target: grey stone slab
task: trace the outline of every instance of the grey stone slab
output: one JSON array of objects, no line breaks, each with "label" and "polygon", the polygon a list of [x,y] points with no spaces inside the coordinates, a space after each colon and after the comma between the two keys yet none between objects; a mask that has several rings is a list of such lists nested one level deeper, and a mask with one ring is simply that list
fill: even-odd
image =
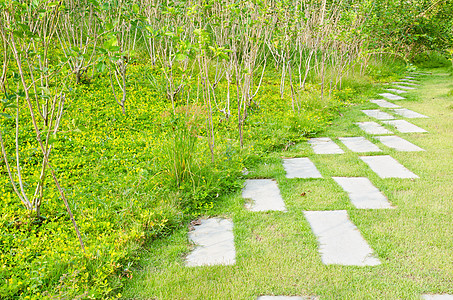
[{"label": "grey stone slab", "polygon": [[386,146],[394,149],[398,151],[404,151],[408,152],[413,151],[425,151],[425,150],[419,147],[400,137],[396,136],[375,136],[374,138],[378,139],[378,140]]},{"label": "grey stone slab", "polygon": [[381,152],[382,150],[377,146],[363,137],[340,137],[339,140],[348,148],[352,151],[355,152]]},{"label": "grey stone slab", "polygon": [[[409,90],[413,90],[417,89],[415,87],[411,87],[402,85],[395,85],[396,88]],[[403,84],[405,83],[400,83]]]},{"label": "grey stone slab", "polygon": [[359,122],[354,124],[358,125],[363,131],[364,131],[369,134],[391,134],[393,133],[382,126],[375,122]]},{"label": "grey stone slab", "polygon": [[399,115],[406,118],[428,118],[428,117],[424,115],[413,111],[405,108],[401,108],[397,109],[393,109],[394,112]]},{"label": "grey stone slab", "polygon": [[361,266],[375,266],[381,263],[378,258],[374,257],[372,249],[363,238],[356,226],[349,220],[347,212],[343,209],[338,211],[305,211],[304,214],[319,242],[319,251],[321,255],[322,262],[327,265],[332,264]]},{"label": "grey stone slab", "polygon": [[377,105],[384,108],[398,108],[402,106],[397,105],[382,99],[378,99],[376,100],[371,100],[369,101]]},{"label": "grey stone slab", "polygon": [[402,82],[396,82],[393,84],[400,84],[412,86],[418,86],[420,85],[412,82],[404,81]]},{"label": "grey stone slab", "polygon": [[422,133],[427,132],[427,131],[407,121],[403,120],[393,120],[389,121],[382,121],[383,123],[388,124],[393,126],[399,131],[403,133]]},{"label": "grey stone slab", "polygon": [[277,183],[273,180],[269,179],[249,179],[245,181],[245,186],[242,192],[242,197],[247,199],[251,199],[252,203],[247,205],[247,209],[254,211],[286,211],[285,205],[280,193]]},{"label": "grey stone slab", "polygon": [[429,300],[453,300],[453,295],[445,294],[424,294],[423,296],[422,294],[422,299]]},{"label": "grey stone slab", "polygon": [[414,83],[418,83],[418,81],[408,78],[404,78],[402,79],[401,80],[401,81]]},{"label": "grey stone slab", "polygon": [[308,142],[311,146],[315,154],[341,154],[345,152],[334,142],[329,138],[327,137],[323,137],[321,138],[311,138]]},{"label": "grey stone slab", "polygon": [[308,296],[309,297],[301,296],[260,296],[256,299],[259,300],[317,300],[320,298],[316,297],[312,297]]},{"label": "grey stone slab", "polygon": [[357,208],[362,209],[386,209],[393,208],[384,195],[370,182],[368,178],[362,177],[332,177],[348,194],[352,204]]},{"label": "grey stone slab", "polygon": [[415,77],[411,76],[406,76],[405,79],[415,79]]},{"label": "grey stone slab", "polygon": [[410,171],[389,155],[385,155],[383,156],[362,156],[359,158],[366,163],[379,177],[384,178],[420,178]]},{"label": "grey stone slab", "polygon": [[395,118],[391,115],[378,109],[373,109],[375,110],[361,110],[363,113],[370,117],[377,118],[375,119],[382,120],[388,120],[393,119]]},{"label": "grey stone slab", "polygon": [[218,218],[213,218],[202,220],[200,225],[195,225],[193,231],[189,232],[189,239],[198,246],[186,257],[186,266],[192,266],[219,265],[231,265],[235,263],[236,250],[235,250],[233,230],[233,224],[230,220]]},{"label": "grey stone slab", "polygon": [[385,90],[387,90],[387,91],[399,94],[407,93],[407,91],[396,89],[390,88]]},{"label": "grey stone slab", "polygon": [[310,160],[309,158],[303,157],[304,158],[299,158],[283,159],[283,165],[286,172],[286,178],[322,178],[322,176],[315,166]]},{"label": "grey stone slab", "polygon": [[379,94],[379,95],[390,100],[404,100],[405,98],[400,96],[389,93],[383,93]]}]

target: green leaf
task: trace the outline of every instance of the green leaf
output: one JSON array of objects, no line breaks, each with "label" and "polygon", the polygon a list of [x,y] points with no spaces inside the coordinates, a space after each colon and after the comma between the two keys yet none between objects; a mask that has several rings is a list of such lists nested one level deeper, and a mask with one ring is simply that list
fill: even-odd
[{"label": "green leaf", "polygon": [[187,59],[188,57],[188,56],[182,53],[177,53],[175,56],[175,60],[178,61],[183,61]]},{"label": "green leaf", "polygon": [[0,113],[0,116],[10,119],[13,117],[8,114],[4,113]]}]

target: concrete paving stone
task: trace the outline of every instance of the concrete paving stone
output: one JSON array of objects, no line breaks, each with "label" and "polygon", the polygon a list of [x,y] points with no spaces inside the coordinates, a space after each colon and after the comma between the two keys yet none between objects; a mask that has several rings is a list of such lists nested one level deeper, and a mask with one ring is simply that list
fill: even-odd
[{"label": "concrete paving stone", "polygon": [[391,115],[378,109],[374,109],[372,110],[361,110],[363,113],[370,117],[375,118],[379,120],[388,120],[393,119],[395,118]]},{"label": "concrete paving stone", "polygon": [[366,163],[379,177],[384,178],[420,178],[410,171],[389,155],[384,155],[382,156],[361,156],[360,159]]},{"label": "concrete paving stone", "polygon": [[389,93],[383,93],[379,94],[379,95],[390,100],[404,100],[405,98],[400,96]]},{"label": "concrete paving stone", "polygon": [[404,151],[408,152],[413,151],[425,151],[425,150],[419,147],[400,137],[396,136],[375,136],[374,138],[378,139],[378,140],[386,146],[394,149],[398,151]]},{"label": "concrete paving stone", "polygon": [[422,133],[427,132],[427,131],[407,121],[403,120],[393,120],[389,121],[382,121],[383,123],[388,124],[393,126],[399,131],[403,133]]},{"label": "concrete paving stone", "polygon": [[422,299],[429,300],[453,300],[453,295],[445,294],[424,294],[423,296],[422,294]]},{"label": "concrete paving stone", "polygon": [[370,182],[368,178],[362,177],[332,177],[348,194],[351,202],[356,208],[363,209],[386,209],[393,208],[386,197]]},{"label": "concrete paving stone", "polygon": [[418,81],[413,79],[408,78],[399,79],[401,80],[401,81],[414,83],[418,83]]},{"label": "concrete paving stone", "polygon": [[354,124],[358,125],[363,131],[364,131],[369,134],[379,135],[380,134],[391,134],[393,133],[382,126],[375,122],[359,122]]},{"label": "concrete paving stone", "polygon": [[250,179],[246,180],[244,189],[242,191],[242,197],[246,199],[251,199],[253,202],[247,205],[247,209],[251,211],[286,211],[286,207],[282,198],[277,184],[274,180],[268,179]]},{"label": "concrete paving stone", "polygon": [[339,140],[348,148],[352,151],[355,152],[381,152],[382,150],[377,146],[363,137],[340,137]]},{"label": "concrete paving stone", "polygon": [[[415,87],[411,87],[402,85],[395,85],[396,88],[409,90],[413,90],[417,89]],[[405,83],[400,83],[403,84]]]},{"label": "concrete paving stone", "polygon": [[311,138],[308,142],[311,146],[315,154],[341,154],[345,152],[334,142],[329,138],[327,137],[322,137],[320,138]]},{"label": "concrete paving stone", "polygon": [[385,90],[387,90],[387,91],[396,93],[398,94],[407,93],[407,91],[396,89],[390,88]]},{"label": "concrete paving stone", "polygon": [[230,220],[218,218],[202,219],[200,225],[195,225],[193,231],[189,232],[189,239],[198,246],[186,257],[186,266],[192,266],[223,265],[230,265],[235,264],[235,260],[236,252],[234,243],[233,224]]},{"label": "concrete paving stone", "polygon": [[283,165],[286,172],[286,178],[322,178],[322,176],[313,163],[306,157],[302,157],[304,158],[299,158],[283,159]]},{"label": "concrete paving stone", "polygon": [[406,76],[405,79],[415,79],[415,77],[411,76]]},{"label": "concrete paving stone", "polygon": [[259,300],[316,300],[320,299],[318,297],[310,296],[260,296],[256,299]]},{"label": "concrete paving stone", "polygon": [[417,86],[421,85],[416,83],[405,81],[401,82],[397,82],[397,83],[411,86]]},{"label": "concrete paving stone", "polygon": [[402,106],[397,105],[382,99],[378,99],[376,100],[371,100],[369,101],[377,105],[384,108],[398,108]]},{"label": "concrete paving stone", "polygon": [[405,108],[401,108],[397,109],[393,109],[394,112],[399,115],[406,118],[428,118],[428,117],[424,115],[413,111]]},{"label": "concrete paving stone", "polygon": [[378,258],[374,257],[372,249],[364,239],[355,225],[349,220],[347,211],[343,210],[337,211],[305,211],[304,214],[318,240],[321,257],[322,262],[327,265],[334,264],[342,265],[365,266],[375,266],[381,263]]}]

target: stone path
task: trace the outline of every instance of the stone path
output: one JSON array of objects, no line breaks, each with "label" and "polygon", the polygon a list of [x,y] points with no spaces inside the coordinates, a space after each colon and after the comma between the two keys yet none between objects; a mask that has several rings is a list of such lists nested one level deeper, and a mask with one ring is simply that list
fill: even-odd
[{"label": "stone path", "polygon": [[410,171],[389,155],[385,155],[381,156],[361,156],[360,159],[366,163],[379,177],[384,178],[417,178],[419,177]]},{"label": "stone path", "polygon": [[428,118],[428,117],[424,115],[413,111],[405,108],[400,108],[396,109],[393,109],[393,112],[403,117],[408,118]]},{"label": "stone path", "polygon": [[201,220],[200,224],[194,227],[193,231],[189,232],[189,240],[198,246],[186,257],[186,262],[187,266],[222,265],[230,265],[235,264],[235,258],[236,254],[234,242],[233,227],[233,223],[229,220],[217,218],[213,218],[209,219]]},{"label": "stone path", "polygon": [[350,200],[355,207],[361,209],[381,209],[392,208],[392,207],[383,193],[382,193],[370,182],[368,178],[362,177],[354,177],[350,178],[346,177],[333,177],[334,180],[348,193]]},{"label": "stone path", "polygon": [[363,113],[370,117],[375,118],[379,120],[385,120],[396,119],[391,115],[378,109],[374,109],[372,110],[361,110]]},{"label": "stone path", "polygon": [[382,152],[382,150],[377,146],[363,137],[340,137],[339,140],[348,148],[352,151],[355,152]]},{"label": "stone path", "polygon": [[408,92],[406,91],[397,89],[389,88],[385,90],[387,90],[387,91],[399,94],[406,93]]},{"label": "stone path", "polygon": [[319,250],[322,262],[327,265],[334,264],[360,266],[372,266],[379,265],[381,262],[375,257],[371,248],[363,238],[355,225],[349,219],[347,211],[343,210],[337,211],[305,211],[304,214],[319,242]]},{"label": "stone path", "polygon": [[427,131],[407,121],[403,120],[393,120],[389,121],[383,121],[383,123],[388,124],[393,126],[399,131],[403,133],[422,133],[427,132]]},{"label": "stone path", "polygon": [[315,166],[310,160],[309,158],[304,157],[300,158],[283,159],[283,165],[286,172],[286,178],[322,178],[322,176]]},{"label": "stone path", "polygon": [[379,99],[375,100],[371,100],[369,101],[383,108],[400,108],[401,106],[394,104],[385,100]]},{"label": "stone path", "polygon": [[344,153],[344,151],[328,137],[324,137],[320,138],[313,138],[308,141],[312,148],[316,155],[317,154],[340,154]]},{"label": "stone path", "polygon": [[396,95],[389,93],[383,93],[379,94],[379,95],[386,98],[390,100],[402,100],[406,99],[406,98]]},{"label": "stone path", "polygon": [[364,131],[369,134],[375,135],[386,134],[391,134],[393,133],[382,126],[375,122],[359,122],[354,124],[358,125],[358,126]]},{"label": "stone path", "polygon": [[275,181],[270,179],[248,179],[245,184],[245,188],[244,188],[242,193],[242,197],[246,199],[251,199],[253,202],[250,204],[246,205],[247,209],[254,211],[287,211],[283,200],[280,194],[280,191]]},{"label": "stone path", "polygon": [[398,151],[425,151],[425,150],[415,145],[400,137],[396,136],[375,136],[374,138],[378,139],[378,140],[386,146],[394,149]]},{"label": "stone path", "polygon": [[[333,210],[331,211],[304,211],[303,213],[318,241],[318,249],[322,263],[327,265],[362,266],[378,266],[381,262],[371,247],[350,219],[346,210]],[[186,257],[186,266],[223,265],[235,264],[235,250],[232,221],[219,218],[211,218],[199,222],[189,234],[189,239],[198,246]],[[347,194],[352,204],[358,209],[394,209],[385,195],[367,177],[331,177]],[[254,212],[277,211],[287,211],[275,179],[247,179],[242,192],[243,199],[249,199],[253,202],[245,204],[247,209]],[[402,178],[412,179],[420,178],[389,155],[357,156],[381,178]],[[425,151],[425,150],[394,134],[376,122],[357,122],[355,124],[385,146],[398,151]],[[287,178],[299,178],[303,179],[323,177],[311,160],[307,157],[282,159]],[[387,112],[376,109],[361,111],[367,115],[380,120],[383,124],[392,125],[399,131],[405,133],[427,131],[404,120],[396,120]],[[379,147],[364,137],[340,137],[338,138],[351,152],[383,152]],[[345,153],[330,137],[313,138],[308,141],[315,154],[340,154]],[[370,102],[405,118],[428,118],[428,117],[382,99],[375,99]],[[264,296],[257,296],[258,300],[298,300],[319,299],[315,296]],[[416,88],[407,85],[416,86],[414,78],[409,76],[400,82],[395,82],[397,88],[411,90]],[[435,295],[423,294],[420,298],[431,300],[453,300],[453,295]],[[381,96],[391,100],[405,100],[403,97],[384,92]],[[407,93],[405,91],[394,89],[386,90],[397,93]]]}]

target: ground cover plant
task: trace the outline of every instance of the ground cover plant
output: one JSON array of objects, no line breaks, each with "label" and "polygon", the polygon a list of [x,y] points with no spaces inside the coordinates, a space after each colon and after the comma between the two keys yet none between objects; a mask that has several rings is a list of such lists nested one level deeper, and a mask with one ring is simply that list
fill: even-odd
[{"label": "ground cover plant", "polygon": [[[203,215],[218,214],[232,203],[227,196],[242,187],[241,175],[244,168],[259,168],[264,158],[276,151],[291,150],[299,142],[326,129],[337,116],[345,113],[344,109],[362,101],[381,82],[395,78],[406,69],[412,51],[388,53],[390,44],[371,43],[369,39],[376,28],[367,3],[315,1],[274,2],[250,1],[212,1],[206,2],[174,1],[44,1],[4,1],[0,2],[1,69],[0,136],[1,155],[0,172],[1,237],[0,242],[0,294],[5,298],[119,298],[124,284],[134,277],[133,268],[140,259],[142,247],[158,245],[176,229],[179,234],[189,221]],[[437,50],[443,55],[447,52],[448,22],[442,18],[449,5],[440,2],[429,6],[420,3],[412,13],[427,23],[436,23],[445,33],[445,40],[436,39]],[[429,48],[431,43],[405,38],[399,40],[402,49]],[[409,36],[414,33],[410,24],[405,24]],[[274,167],[265,167],[265,172],[272,173]]]}]

